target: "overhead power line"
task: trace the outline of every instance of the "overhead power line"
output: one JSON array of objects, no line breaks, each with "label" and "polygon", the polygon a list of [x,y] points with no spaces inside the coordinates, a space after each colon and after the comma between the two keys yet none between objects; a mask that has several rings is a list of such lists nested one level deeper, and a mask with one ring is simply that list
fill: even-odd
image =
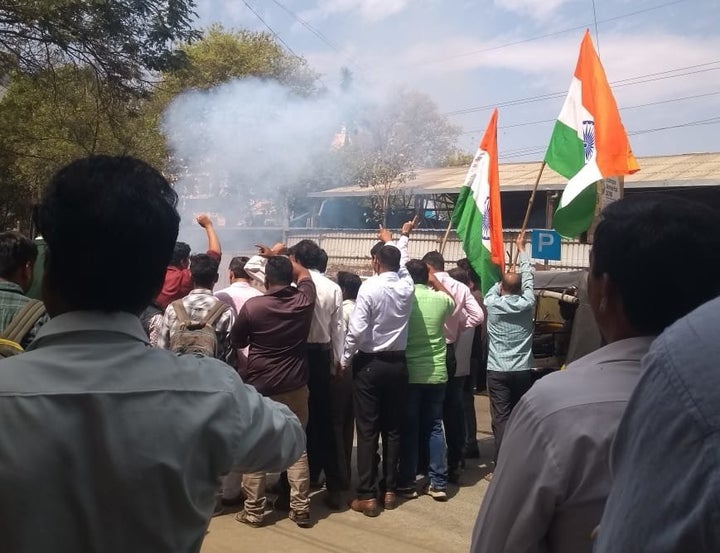
[{"label": "overhead power line", "polygon": [[[472,51],[448,56],[418,63],[418,65],[433,64],[463,57],[467,57],[482,53],[503,49],[509,47],[559,35],[588,28],[592,23],[576,26],[553,32],[526,38],[480,49]],[[628,13],[597,21],[598,25],[624,19],[629,17],[664,8],[669,6],[686,2],[691,0],[673,0],[673,1]]]},{"label": "overhead power line", "polygon": [[[716,92],[711,92],[676,98],[673,98],[640,104],[620,107],[620,111],[624,111],[665,104],[694,99],[703,98],[720,95],[720,91],[714,91]],[[531,121],[499,126],[497,130],[502,130],[548,123],[556,121],[558,118],[535,121]],[[465,131],[461,134],[470,134],[484,132],[485,129],[475,129],[471,130]]]},{"label": "overhead power line", "polygon": [[[720,70],[720,66],[716,67],[709,67],[707,66],[720,64],[720,60],[716,60],[711,62],[681,67],[664,71],[635,76],[611,82],[610,85],[616,88],[641,84],[685,76],[712,71]],[[463,115],[496,108],[527,104],[552,99],[561,98],[567,95],[567,90],[534,96],[522,98],[456,110],[444,113],[449,116],[458,115]]]},{"label": "overhead power line", "polygon": [[[635,136],[670,130],[694,127],[699,126],[713,125],[720,124],[720,116],[714,116],[709,118],[677,124],[647,129],[628,131],[628,136]],[[526,147],[510,150],[501,156],[504,159],[545,153],[547,146],[534,146],[532,147]]]},{"label": "overhead power line", "polygon": [[314,35],[326,45],[333,50],[340,53],[340,49],[315,27],[289,8],[277,0],[272,0],[274,4],[283,10]]}]

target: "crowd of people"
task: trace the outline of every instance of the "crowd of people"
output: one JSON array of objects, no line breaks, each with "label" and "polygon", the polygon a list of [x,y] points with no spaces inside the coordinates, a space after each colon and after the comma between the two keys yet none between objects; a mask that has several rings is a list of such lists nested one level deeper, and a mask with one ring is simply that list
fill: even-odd
[{"label": "crowd of people", "polygon": [[[720,542],[717,504],[718,371],[712,367],[720,290],[720,228],[712,209],[676,198],[635,196],[606,207],[594,235],[588,278],[589,301],[606,345],[559,371],[538,380],[532,353],[535,308],[534,275],[523,234],[517,240],[519,259],[482,297],[480,279],[465,259],[449,270],[440,251],[410,260],[409,247],[416,220],[405,223],[396,237],[383,227],[369,251],[371,277],[343,271],[327,275],[328,255],[312,240],[260,248],[256,256],[231,258],[227,268],[230,285],[217,291],[223,251],[211,219],[203,214],[195,220],[207,233],[207,252],[193,254],[187,244],[178,241],[177,195],[162,175],[139,159],[98,155],[73,162],[58,172],[45,189],[33,221],[46,243],[41,302],[27,297],[39,252],[36,243],[16,232],[0,233],[0,416],[5,422],[0,443],[0,528],[8,551],[36,551],[41,549],[143,551],[199,550],[210,516],[224,514],[228,506],[241,505],[235,520],[253,527],[263,526],[269,504],[303,529],[312,526],[310,489],[325,487],[319,496],[331,510],[348,508],[372,518],[424,493],[441,503],[448,500],[448,486],[459,482],[466,458],[479,456],[473,390],[486,378],[496,452],[472,539],[472,552],[531,551],[605,551],[704,551]],[[685,512],[657,510],[666,501],[654,481],[664,476],[669,495]],[[682,473],[660,460],[678,446],[685,461]],[[35,505],[37,482],[42,482],[44,510]],[[357,474],[354,480],[350,458],[357,440]],[[282,473],[273,487],[266,486],[268,473]],[[708,278],[688,279],[692,271],[704,271]]]}]

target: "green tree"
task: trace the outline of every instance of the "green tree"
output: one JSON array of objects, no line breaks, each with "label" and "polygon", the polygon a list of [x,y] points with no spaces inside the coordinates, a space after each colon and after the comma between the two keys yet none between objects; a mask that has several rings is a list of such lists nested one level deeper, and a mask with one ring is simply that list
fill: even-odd
[{"label": "green tree", "polygon": [[414,91],[401,91],[384,104],[373,106],[359,112],[354,136],[341,152],[346,161],[344,175],[346,182],[372,188],[371,198],[376,221],[385,225],[389,209],[395,208],[408,208],[412,199],[401,190],[401,185],[414,178],[416,169],[440,165],[454,150],[461,128],[450,123],[446,117],[440,114],[436,103],[427,95]]},{"label": "green tree", "polygon": [[203,33],[202,39],[194,43],[182,45],[179,50],[187,61],[182,67],[165,72],[162,87],[166,93],[172,96],[186,89],[208,89],[235,79],[254,77],[274,80],[289,87],[298,94],[308,95],[317,92],[318,74],[311,70],[303,58],[299,58],[284,49],[269,33],[244,30],[227,30],[217,23]]},{"label": "green tree", "polygon": [[14,226],[18,220],[22,229],[28,230],[30,205],[37,200],[41,189],[55,171],[76,157],[98,154],[120,154],[140,157],[162,168],[166,162],[164,141],[157,131],[157,121],[154,115],[143,110],[145,99],[112,94],[113,84],[100,80],[92,68],[67,65],[56,69],[44,70],[32,75],[14,74],[0,102],[0,128],[5,129],[0,138],[0,187],[4,197],[13,199],[6,204],[2,223],[4,227]]},{"label": "green tree", "polygon": [[183,51],[174,49],[172,43],[193,41],[199,34],[193,27],[195,0],[5,0],[0,6],[0,74],[8,74],[13,71],[32,74],[68,63],[92,68],[102,80],[126,88],[143,89],[142,82],[149,71],[159,71],[180,66],[184,60]]}]

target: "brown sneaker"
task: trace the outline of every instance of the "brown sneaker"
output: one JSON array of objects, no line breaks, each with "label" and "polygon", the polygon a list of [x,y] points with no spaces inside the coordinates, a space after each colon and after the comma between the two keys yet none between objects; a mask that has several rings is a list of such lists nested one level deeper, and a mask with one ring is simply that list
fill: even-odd
[{"label": "brown sneaker", "polygon": [[360,512],[366,516],[371,517],[375,517],[379,515],[378,504],[377,499],[362,499],[356,498],[351,501],[349,505],[353,511]]},{"label": "brown sneaker", "polygon": [[312,525],[310,518],[310,513],[307,511],[301,513],[290,509],[289,516],[290,520],[296,523],[297,526],[301,528],[310,528]]},{"label": "brown sneaker", "polygon": [[397,506],[397,497],[395,492],[386,492],[384,495],[384,508],[387,510],[394,510]]},{"label": "brown sneaker", "polygon": [[257,528],[261,527],[263,523],[263,519],[257,520],[250,519],[246,511],[242,510],[235,515],[235,518],[237,521],[252,527]]}]

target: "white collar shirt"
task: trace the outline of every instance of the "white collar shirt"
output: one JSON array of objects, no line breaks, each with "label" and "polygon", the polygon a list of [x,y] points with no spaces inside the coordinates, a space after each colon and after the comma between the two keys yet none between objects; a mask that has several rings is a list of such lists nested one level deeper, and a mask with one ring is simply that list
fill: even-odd
[{"label": "white collar shirt", "polygon": [[316,270],[309,270],[311,278],[316,288],[316,298],[314,311],[308,339],[308,343],[331,344],[334,360],[339,362],[343,353],[344,333],[342,319],[342,291],[337,284]]},{"label": "white collar shirt", "polygon": [[246,301],[251,298],[262,295],[262,292],[255,288],[249,282],[239,281],[235,281],[230,286],[218,291],[213,295],[230,306],[234,307],[236,314],[239,313]]},{"label": "white collar shirt", "polygon": [[484,319],[484,314],[479,304],[472,294],[468,286],[450,277],[448,273],[444,272],[435,272],[435,276],[438,280],[450,293],[454,300],[455,304],[455,309],[452,314],[446,319],[445,326],[445,335],[446,343],[453,344],[458,340],[460,334],[464,329],[475,327],[483,323]]},{"label": "white collar shirt", "polygon": [[591,553],[593,546],[591,536],[601,517],[611,484],[609,461],[611,444],[629,399],[641,375],[641,358],[648,352],[653,337],[639,337],[614,342],[569,364],[567,369],[549,375],[536,382],[515,407],[504,435],[494,476],[482,504],[473,533],[471,553],[512,551],[566,553]]},{"label": "white collar shirt", "polygon": [[[234,466],[243,471],[281,471],[297,459],[305,447],[304,432],[296,417],[285,407],[262,397],[251,387],[243,384],[233,369],[216,359],[191,355],[180,356],[148,346],[147,337],[137,317],[127,313],[77,312],[62,314],[47,322],[24,354],[0,361],[0,464],[0,509],[3,519],[3,549],[9,551],[51,551],[158,552],[199,551],[214,506],[219,476]],[[38,508],[37,483],[41,482],[42,508]]]},{"label": "white collar shirt", "polygon": [[358,350],[367,353],[374,353],[386,351],[404,351],[407,345],[408,323],[414,296],[414,284],[403,264],[399,272],[385,272],[367,279],[361,286],[356,301],[355,307],[350,317],[342,362],[343,367],[349,366],[351,358]]}]

